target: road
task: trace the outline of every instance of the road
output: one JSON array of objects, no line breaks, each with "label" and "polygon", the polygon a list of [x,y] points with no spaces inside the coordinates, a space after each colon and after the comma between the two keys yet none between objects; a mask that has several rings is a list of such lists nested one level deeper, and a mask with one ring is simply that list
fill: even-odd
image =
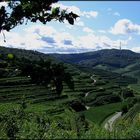
[{"label": "road", "polygon": [[[113,125],[117,118],[118,119],[120,116],[121,118],[122,112],[116,112],[116,114],[111,117],[105,124],[104,126],[106,130],[112,131],[113,129]],[[93,83],[93,86],[96,82],[96,80],[94,78],[95,75],[93,75],[90,77],[93,81],[92,85]],[[86,93],[85,96],[86,98],[90,92],[93,92],[91,91],[90,91]],[[85,106],[87,110],[91,107],[88,106]]]},{"label": "road", "polygon": [[109,130],[111,132],[113,129],[113,124],[116,120],[116,118],[117,120],[120,116],[121,118],[122,112],[116,112],[116,114],[111,117],[105,124],[104,126],[106,130]]},{"label": "road", "polygon": [[[92,85],[93,85],[97,82],[96,81],[93,77],[96,75],[93,75],[90,77],[93,81]],[[85,96],[85,97],[89,96],[87,95],[92,91],[90,91],[86,93]]]},{"label": "road", "polygon": [[[93,75],[90,77],[93,81],[92,85],[93,85],[97,82],[96,81],[93,77],[96,75]],[[87,92],[85,95],[85,99],[87,97],[90,92],[93,92],[91,91]],[[91,107],[88,106],[85,106],[87,110]]]}]

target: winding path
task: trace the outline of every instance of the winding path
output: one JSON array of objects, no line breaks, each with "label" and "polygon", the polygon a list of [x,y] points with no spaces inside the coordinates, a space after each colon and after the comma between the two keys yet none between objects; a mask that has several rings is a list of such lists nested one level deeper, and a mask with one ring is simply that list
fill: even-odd
[{"label": "winding path", "polygon": [[[108,120],[107,121],[104,126],[105,129],[110,131],[110,133],[113,129],[113,125],[116,120],[120,117],[121,117],[122,113],[123,112],[116,112],[116,114],[115,114]],[[94,79],[95,74],[94,76],[94,74],[90,77],[93,81],[92,85],[93,83],[93,86],[96,82],[96,79]],[[90,92],[91,92],[93,91],[88,91],[85,95],[86,98]],[[87,110],[91,107],[88,106],[85,106]]]},{"label": "winding path", "polygon": [[[96,82],[96,80],[92,78],[96,75],[93,75],[90,77],[93,81],[92,85],[94,85]],[[86,93],[85,96],[85,97],[89,96],[87,95],[92,91],[90,91]]]},{"label": "winding path", "polygon": [[[93,77],[96,76],[94,74],[90,77],[93,81],[92,85],[93,85],[97,82],[96,81]],[[93,91],[88,91],[85,95],[85,99],[87,97],[90,92],[91,92]],[[88,106],[85,106],[87,110],[91,107]]]},{"label": "winding path", "polygon": [[110,133],[113,129],[113,125],[117,118],[118,119],[120,116],[121,118],[122,112],[116,112],[116,114],[111,117],[105,124],[104,127],[105,129],[110,131]]}]

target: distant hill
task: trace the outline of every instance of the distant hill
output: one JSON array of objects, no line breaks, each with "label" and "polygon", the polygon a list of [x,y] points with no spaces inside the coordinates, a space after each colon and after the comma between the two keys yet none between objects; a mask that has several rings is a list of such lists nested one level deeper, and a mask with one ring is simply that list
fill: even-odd
[{"label": "distant hill", "polygon": [[129,72],[128,76],[129,75],[132,75],[130,74],[137,76],[135,75],[140,74],[140,54],[138,53],[136,53],[130,50],[126,50],[110,49],[106,49],[102,50],[91,52],[75,54],[52,54],[50,55],[64,62],[75,64],[81,67],[92,68],[92,69],[96,68],[97,69],[101,69],[118,72],[121,73],[126,74]]},{"label": "distant hill", "polygon": [[9,54],[10,53],[15,55],[16,57],[21,58],[23,57],[31,60],[39,60],[41,58],[45,60],[52,59],[50,60],[54,60],[56,59],[52,58],[53,57],[46,54],[42,53],[32,50],[26,50],[22,49],[12,48],[4,47],[0,46],[0,54],[5,55]]},{"label": "distant hill", "polygon": [[[36,51],[30,50],[19,49],[13,48],[9,48],[0,46],[0,55],[2,54],[6,54],[6,55],[10,53],[14,54],[16,57],[21,58],[23,57],[28,59],[31,60],[37,60],[42,59],[47,60],[49,59],[53,61],[54,62],[65,62],[67,66],[73,67],[73,70],[77,66],[81,68],[94,69],[98,69],[110,71],[120,73],[124,75],[134,76],[135,77],[140,79],[140,54],[138,53],[133,52],[129,50],[123,50],[111,49],[107,49],[91,52],[75,54],[44,54]],[[0,57],[0,62],[2,62],[2,57]],[[67,63],[73,64],[71,65],[67,65]],[[21,61],[17,60],[18,63],[21,63],[19,62]]]},{"label": "distant hill", "polygon": [[140,54],[138,53],[133,52],[129,50],[125,50],[109,49],[104,49],[106,50],[101,50],[93,52],[82,53],[76,54],[52,54],[52,56],[56,57],[56,58],[61,60],[65,62],[74,63],[81,65],[83,65],[93,67],[97,65],[102,64],[108,65],[114,67],[124,67],[137,61],[140,60]]},{"label": "distant hill", "polygon": [[123,68],[130,65],[140,61],[140,54],[138,53],[133,52],[129,50],[123,50],[111,49],[107,49],[91,52],[75,54],[46,54],[42,53],[32,50],[28,50],[13,48],[9,48],[0,46],[0,54],[7,54],[11,53],[20,58],[24,57],[31,60],[37,60],[41,58],[49,60],[47,59],[49,59],[57,61],[60,61],[68,63],[77,64],[82,66],[91,67],[96,67],[101,65],[105,67],[106,66],[117,68]]},{"label": "distant hill", "polygon": [[[27,50],[15,48],[11,48],[0,46],[0,78],[3,77],[9,77],[9,73],[13,73],[14,70],[18,68],[21,64],[25,62],[25,60],[21,58],[26,58],[26,59],[31,61],[31,62],[35,61],[36,62],[41,59],[45,60],[49,60],[53,63],[58,63],[62,62],[66,68],[69,72],[74,73],[81,70],[78,69],[74,66],[70,64],[66,63],[64,63],[58,59],[50,55],[42,53],[37,51],[31,50]],[[7,60],[7,55],[9,54],[13,54],[15,59],[14,59],[11,61]]]}]

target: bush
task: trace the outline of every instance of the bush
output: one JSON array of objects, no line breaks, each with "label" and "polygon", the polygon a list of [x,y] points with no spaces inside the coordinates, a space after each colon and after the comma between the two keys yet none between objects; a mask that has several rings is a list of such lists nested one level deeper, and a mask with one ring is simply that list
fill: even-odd
[{"label": "bush", "polygon": [[25,101],[23,101],[20,105],[20,107],[12,110],[4,114],[0,114],[0,138],[3,139],[139,139],[140,135],[140,120],[136,118],[134,122],[132,123],[128,123],[125,121],[119,121],[115,126],[112,132],[110,132],[99,126],[94,124],[88,123],[88,122],[83,114],[79,114],[72,111],[68,109],[65,110],[65,114],[61,116],[49,116],[45,113],[41,113],[37,114],[32,112],[26,112],[25,109],[27,107]]},{"label": "bush", "polygon": [[74,100],[69,102],[69,106],[77,112],[86,110],[85,106],[81,101],[77,100]]},{"label": "bush", "polygon": [[121,110],[122,110],[123,115],[124,114],[128,112],[128,108],[127,105],[123,105]]},{"label": "bush", "polygon": [[8,65],[9,64],[5,61],[1,61],[3,62],[0,62],[0,68],[6,68]]}]

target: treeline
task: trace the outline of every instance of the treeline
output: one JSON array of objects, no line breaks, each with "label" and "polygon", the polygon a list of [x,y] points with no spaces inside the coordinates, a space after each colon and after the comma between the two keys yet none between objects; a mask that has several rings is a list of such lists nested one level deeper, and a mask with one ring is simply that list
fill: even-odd
[{"label": "treeline", "polygon": [[140,54],[138,53],[133,52],[129,50],[125,50],[109,49],[107,49],[102,50],[90,52],[77,54],[54,54],[53,56],[65,62],[68,62],[74,64],[79,64],[80,66],[84,66],[90,68],[94,67],[98,65],[101,65],[106,66],[110,68],[122,68],[134,63],[138,62],[140,59]]},{"label": "treeline", "polygon": [[35,60],[37,61],[41,59],[46,60],[50,59],[51,60],[55,61],[56,63],[56,59],[53,59],[55,58],[49,56],[49,55],[41,53],[37,51],[33,50],[28,50],[16,48],[9,48],[0,46],[0,59],[2,59],[6,57],[8,53],[9,54],[12,54],[18,58],[18,59],[25,58],[31,60]]}]

